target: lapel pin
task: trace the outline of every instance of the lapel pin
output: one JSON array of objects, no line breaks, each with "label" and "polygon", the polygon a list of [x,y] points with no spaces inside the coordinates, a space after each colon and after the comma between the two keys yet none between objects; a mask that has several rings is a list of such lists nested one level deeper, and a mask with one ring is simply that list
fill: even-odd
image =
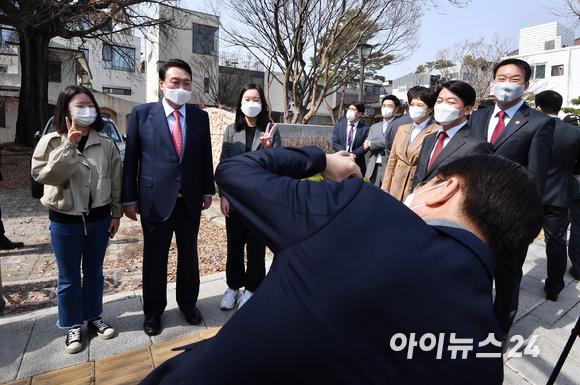
[{"label": "lapel pin", "polygon": [[515,124],[520,124],[520,121],[516,121]]}]

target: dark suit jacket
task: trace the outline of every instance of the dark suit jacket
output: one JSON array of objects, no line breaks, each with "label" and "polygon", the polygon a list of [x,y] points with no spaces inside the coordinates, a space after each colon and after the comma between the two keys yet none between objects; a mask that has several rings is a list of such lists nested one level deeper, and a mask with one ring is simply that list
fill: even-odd
[{"label": "dark suit jacket", "polygon": [[430,156],[437,143],[438,137],[438,132],[428,135],[424,140],[420,153],[412,187],[413,190],[420,182],[428,181],[437,175],[439,168],[455,160],[468,155],[485,154],[491,154],[492,150],[491,146],[487,140],[470,130],[469,124],[466,124],[451,138],[435,160],[431,168],[429,169]]},{"label": "dark suit jacket", "polygon": [[[492,147],[494,154],[503,156],[524,166],[538,181],[542,193],[545,187],[552,150],[553,134],[555,124],[554,119],[530,107],[524,103],[519,109],[501,133]],[[488,127],[494,108],[490,107],[472,112],[470,122],[471,130],[488,140]]]},{"label": "dark suit jacket", "polygon": [[385,146],[386,158],[388,159],[390,154],[395,137],[398,130],[401,125],[409,124],[413,123],[413,119],[407,114],[400,117],[394,120],[388,127],[384,137],[385,142]]},{"label": "dark suit jacket", "polygon": [[[363,145],[367,137],[370,128],[367,126],[359,119],[357,123],[355,139],[354,137],[351,148],[353,149],[350,151],[356,155],[356,163],[360,168],[363,175],[365,175],[366,169],[366,162],[365,155],[366,151]],[[332,139],[332,146],[335,151],[346,150],[347,140],[347,129],[348,121],[345,120],[337,123],[334,127]]]},{"label": "dark suit jacket", "polygon": [[152,221],[165,221],[171,214],[176,203],[180,182],[188,212],[193,217],[199,216],[203,201],[203,196],[215,193],[209,120],[207,113],[196,106],[186,105],[186,125],[182,157],[177,156],[161,101],[142,105],[134,108],[131,115],[128,130],[124,162],[122,202],[126,203],[138,201],[140,213],[144,219]]},{"label": "dark suit jacket", "polygon": [[[491,254],[482,241],[469,231],[445,226],[431,226],[397,200],[375,186],[360,179],[350,179],[340,183],[313,182],[299,180],[325,170],[325,153],[314,146],[300,149],[280,148],[251,152],[222,162],[216,171],[216,181],[226,197],[235,205],[246,223],[276,254],[268,275],[250,300],[223,327],[215,337],[189,346],[190,350],[167,361],[145,379],[145,384],[170,383],[209,384],[501,384],[503,375],[501,354],[496,358],[476,358],[476,352],[500,353],[500,348],[492,345],[477,346],[491,334],[501,341],[492,308],[492,281],[494,262]],[[444,332],[441,359],[437,359],[437,347],[425,352],[416,346],[410,354],[407,346],[398,352],[390,347],[395,335],[411,339],[411,332],[415,341],[430,333],[438,337]],[[452,359],[448,349],[451,333],[456,333],[456,338],[473,338],[467,359]],[[228,362],[228,370],[223,370],[223,362]],[[377,227],[368,223],[383,223]],[[384,224],[385,217],[392,219]]]},{"label": "dark suit jacket", "polygon": [[574,193],[574,172],[576,164],[580,162],[580,129],[576,126],[564,122],[554,117],[555,125],[552,156],[550,164],[546,185],[543,196],[542,203],[546,205],[569,208],[571,205]]}]

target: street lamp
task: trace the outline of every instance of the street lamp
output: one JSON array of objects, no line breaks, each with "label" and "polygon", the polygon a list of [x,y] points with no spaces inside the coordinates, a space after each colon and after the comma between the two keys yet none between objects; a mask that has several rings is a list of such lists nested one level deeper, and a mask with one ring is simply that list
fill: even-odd
[{"label": "street lamp", "polygon": [[364,68],[367,60],[370,56],[372,51],[372,46],[368,44],[362,43],[357,46],[358,55],[361,64],[360,75],[360,84],[359,95],[359,99],[364,105]]}]

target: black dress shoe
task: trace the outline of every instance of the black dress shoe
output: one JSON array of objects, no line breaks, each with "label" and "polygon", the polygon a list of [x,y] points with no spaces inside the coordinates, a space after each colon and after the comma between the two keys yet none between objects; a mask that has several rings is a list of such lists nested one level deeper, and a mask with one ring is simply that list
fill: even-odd
[{"label": "black dress shoe", "polygon": [[558,294],[553,294],[548,292],[545,286],[544,285],[544,290],[546,294],[546,299],[555,302],[557,302],[558,298]]},{"label": "black dress shoe", "polygon": [[193,309],[187,310],[186,311],[182,310],[182,312],[185,316],[186,322],[192,325],[197,325],[201,322],[203,318],[200,311],[195,306]]},{"label": "black dress shoe", "polygon": [[13,242],[4,236],[0,240],[0,249],[3,250],[10,250],[22,247],[24,246],[24,242]]},{"label": "black dress shoe", "polygon": [[143,326],[144,331],[147,335],[152,336],[160,334],[161,330],[161,322],[160,317],[146,317]]},{"label": "black dress shoe", "polygon": [[580,275],[577,274],[574,268],[575,267],[570,267],[568,271],[569,271],[570,275],[576,280],[579,280],[580,282]]}]

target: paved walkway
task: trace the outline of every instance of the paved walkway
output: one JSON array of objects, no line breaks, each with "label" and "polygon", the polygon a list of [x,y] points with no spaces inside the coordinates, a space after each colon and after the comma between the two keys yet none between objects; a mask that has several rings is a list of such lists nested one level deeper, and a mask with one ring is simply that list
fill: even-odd
[{"label": "paved walkway", "polygon": [[[105,316],[116,328],[116,335],[112,340],[104,341],[87,333],[85,327],[83,350],[71,356],[64,351],[65,332],[56,327],[57,311],[55,307],[9,316],[0,317],[0,383],[20,380],[24,383],[30,383],[30,377],[34,376],[35,381],[43,379],[40,374],[87,363],[87,367],[96,368],[100,363],[118,361],[127,363],[132,354],[118,355],[150,346],[149,352],[153,352],[159,346],[173,345],[171,341],[177,338],[196,338],[202,335],[208,336],[214,333],[210,329],[224,324],[234,314],[235,310],[223,312],[219,308],[220,297],[227,287],[224,272],[203,277],[198,305],[204,317],[204,323],[198,326],[187,325],[175,302],[175,285],[170,283],[168,296],[169,304],[163,319],[164,329],[159,336],[149,337],[142,332],[141,290],[127,291],[105,296]],[[526,342],[539,335],[534,344],[541,350],[537,357],[525,354],[519,357],[505,356],[505,384],[545,384],[580,314],[580,282],[574,280],[567,274],[565,278],[566,286],[557,302],[546,301],[543,289],[546,267],[544,242],[541,238],[530,247],[524,270],[525,274],[520,297],[520,308],[512,332],[512,336],[520,335]],[[9,237],[18,240],[26,239],[27,248],[0,254],[4,284],[11,284],[17,281],[43,279],[37,273],[45,265],[50,266],[52,257],[48,237],[46,214],[37,201],[27,197],[27,189],[8,194],[1,192],[0,201]],[[580,341],[576,341],[556,384],[580,384]],[[118,244],[112,243],[111,249],[126,247],[130,243],[120,236]],[[105,383],[128,383],[126,377],[110,377]],[[53,383],[62,383],[62,379],[53,379]],[[524,344],[520,349],[521,353],[525,353]]]}]

